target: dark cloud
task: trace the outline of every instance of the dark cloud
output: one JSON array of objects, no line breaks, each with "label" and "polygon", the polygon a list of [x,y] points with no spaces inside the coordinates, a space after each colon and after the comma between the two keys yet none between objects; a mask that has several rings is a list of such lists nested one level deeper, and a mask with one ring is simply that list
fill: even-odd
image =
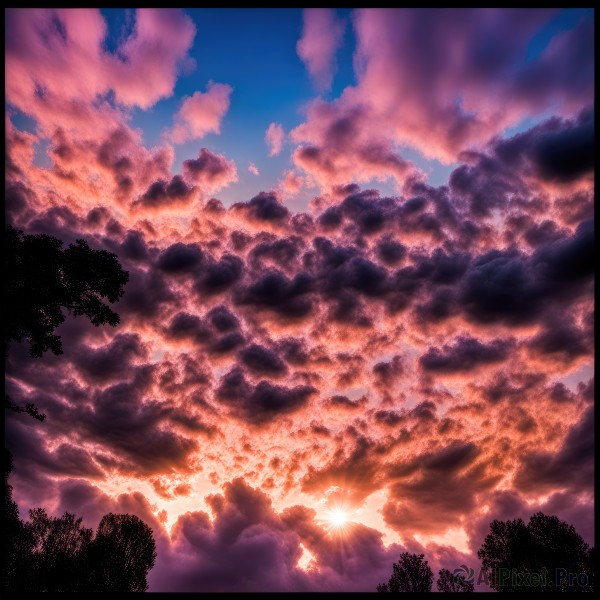
[{"label": "dark cloud", "polygon": [[565,318],[561,319],[556,318],[548,321],[547,326],[529,341],[528,346],[536,353],[540,355],[551,356],[557,358],[564,364],[568,364],[580,356],[591,355],[591,351],[593,344],[593,335],[587,333]]},{"label": "dark cloud", "polygon": [[511,339],[506,340],[498,339],[486,344],[474,338],[461,336],[451,345],[446,343],[441,350],[437,348],[430,348],[419,360],[420,367],[426,371],[443,372],[448,373],[468,371],[475,369],[479,366],[501,362],[507,358],[516,343]]},{"label": "dark cloud", "polygon": [[72,356],[75,365],[88,381],[102,383],[106,381],[127,379],[133,371],[133,360],[147,358],[147,352],[143,346],[139,334],[117,334],[108,345],[95,349],[81,344]]},{"label": "dark cloud", "polygon": [[210,322],[215,329],[221,333],[228,332],[232,330],[240,328],[240,323],[238,318],[224,305],[220,305],[210,310],[206,315],[206,319]]},{"label": "dark cloud", "polygon": [[198,316],[183,312],[180,312],[173,317],[166,330],[166,334],[173,339],[187,339],[194,340],[199,343],[204,343],[209,341],[213,336],[211,331],[207,325]]},{"label": "dark cloud", "polygon": [[288,209],[282,204],[278,200],[275,194],[271,192],[260,192],[257,196],[253,197],[250,201],[237,203],[232,205],[231,210],[237,212],[246,216],[246,218],[252,221],[281,223],[289,218],[290,214]]},{"label": "dark cloud", "polygon": [[492,379],[483,386],[481,390],[483,398],[488,402],[494,404],[506,400],[517,401],[522,398],[527,397],[539,389],[545,381],[547,377],[544,373],[533,373],[525,371],[517,372],[498,371]]},{"label": "dark cloud", "polygon": [[559,403],[572,402],[574,399],[574,394],[561,382],[556,382],[549,390],[549,397],[555,402]]},{"label": "dark cloud", "polygon": [[402,261],[406,254],[406,247],[391,236],[385,236],[378,240],[376,247],[376,255],[383,263],[389,266],[395,266]]},{"label": "dark cloud", "polygon": [[230,254],[224,254],[218,261],[212,260],[206,264],[198,273],[196,282],[194,285],[194,290],[203,295],[212,295],[221,293],[227,290],[241,278],[244,267],[243,261],[237,256]]},{"label": "dark cloud", "polygon": [[593,488],[594,474],[594,414],[593,407],[589,407],[583,414],[580,421],[570,429],[562,445],[556,453],[542,450],[535,450],[520,458],[520,466],[515,475],[514,482],[517,489],[525,491],[536,491],[554,489],[570,489],[581,492],[591,492]]},{"label": "dark cloud", "polygon": [[192,314],[182,312],[178,313],[173,317],[165,331],[166,335],[173,339],[185,339],[190,340],[203,347],[206,352],[217,355],[228,353],[238,348],[245,343],[245,337],[238,331],[239,321],[226,307],[221,305],[208,312],[204,319]]},{"label": "dark cloud", "polygon": [[514,250],[492,250],[474,260],[464,277],[459,301],[469,317],[476,321],[486,323],[502,321],[508,324],[519,324],[535,321],[548,309],[578,297],[586,290],[593,274],[594,225],[592,221],[587,221],[579,225],[574,235],[542,245],[529,257]]},{"label": "dark cloud", "polygon": [[291,388],[272,384],[267,381],[261,381],[254,387],[247,382],[242,369],[236,367],[223,377],[216,391],[217,398],[231,407],[235,415],[251,423],[258,425],[270,422],[282,415],[294,412],[303,407],[317,390],[310,386],[298,386]]},{"label": "dark cloud", "polygon": [[89,211],[86,217],[86,222],[89,226],[96,227],[103,225],[110,217],[110,214],[107,208],[103,206],[99,206],[94,208]]},{"label": "dark cloud", "polygon": [[406,421],[406,415],[395,411],[387,410],[379,410],[374,413],[374,418],[377,423],[381,424],[386,426],[393,427],[397,426],[400,422]]},{"label": "dark cloud", "polygon": [[254,375],[277,376],[283,375],[287,370],[285,363],[278,357],[276,353],[264,347],[257,344],[252,344],[242,350],[239,355],[241,361]]},{"label": "dark cloud", "polygon": [[166,282],[163,274],[153,269],[147,271],[140,268],[128,267],[130,277],[123,297],[115,306],[122,318],[130,315],[145,318],[155,317],[160,311],[163,305],[173,302],[177,296],[169,287]]},{"label": "dark cloud", "polygon": [[249,487],[241,478],[225,485],[224,494],[206,497],[214,516],[212,523],[207,513],[197,512],[186,513],[179,518],[172,532],[174,554],[170,563],[166,565],[176,576],[167,589],[171,591],[186,591],[192,589],[202,589],[206,591],[289,591],[303,588],[303,575],[295,566],[301,552],[297,535],[283,527],[279,518],[272,508],[266,495]]},{"label": "dark cloud", "polygon": [[20,181],[11,181],[7,179],[5,182],[5,214],[9,222],[26,212],[27,208],[35,202],[35,193]]},{"label": "dark cloud", "polygon": [[527,195],[527,188],[515,174],[508,169],[500,160],[481,154],[475,165],[462,165],[452,172],[449,181],[450,190],[455,198],[461,200],[468,208],[470,214],[475,218],[491,217],[493,210],[501,210],[506,208],[514,195]]},{"label": "dark cloud", "polygon": [[180,175],[174,175],[170,181],[162,179],[156,181],[149,186],[145,193],[140,196],[132,205],[154,209],[158,209],[175,205],[188,203],[192,199],[195,189],[193,186],[188,186],[184,180]]},{"label": "dark cloud", "polygon": [[373,368],[373,373],[375,377],[376,384],[383,387],[387,387],[399,379],[404,371],[402,356],[396,355],[390,361],[377,363]]},{"label": "dark cloud", "polygon": [[271,262],[274,266],[288,270],[292,269],[295,265],[296,260],[299,256],[304,243],[302,238],[298,236],[294,236],[287,238],[273,238],[258,243],[254,246],[249,255],[249,262],[255,268],[262,268],[266,263]]},{"label": "dark cloud", "polygon": [[93,409],[83,407],[75,422],[82,427],[100,444],[112,452],[116,458],[116,463],[124,472],[141,475],[165,472],[170,472],[174,469],[185,471],[189,468],[188,455],[199,447],[196,441],[161,426],[167,419],[171,410],[167,406],[155,401],[141,401],[147,385],[139,376],[131,383],[119,383],[95,394]]},{"label": "dark cloud", "polygon": [[313,303],[309,295],[314,288],[313,279],[308,273],[300,272],[290,279],[283,273],[275,269],[268,269],[258,280],[239,291],[236,300],[238,304],[244,304],[271,311],[283,318],[292,320],[305,318],[310,314],[313,308]]},{"label": "dark cloud", "polygon": [[232,351],[243,345],[246,341],[243,335],[238,332],[229,332],[216,339],[213,344],[208,348],[209,352],[216,354],[224,354]]},{"label": "dark cloud", "polygon": [[511,168],[526,174],[530,171],[532,175],[547,181],[564,182],[573,181],[593,171],[595,143],[594,132],[594,114],[592,110],[586,110],[575,120],[565,120],[554,117],[530,129],[507,140],[499,140],[494,147],[495,154]]},{"label": "dark cloud", "polygon": [[30,476],[35,481],[40,482],[46,476],[68,476],[95,479],[103,479],[104,471],[94,459],[93,454],[89,449],[68,442],[64,442],[51,449],[47,445],[41,432],[33,430],[23,423],[14,423],[7,435],[6,445],[14,456],[18,456],[19,464],[19,471],[22,476]]},{"label": "dark cloud", "polygon": [[539,223],[534,223],[525,231],[523,236],[525,240],[531,247],[536,248],[541,245],[556,241],[561,238],[566,236],[567,232],[564,230],[559,228],[555,222],[547,219]]},{"label": "dark cloud", "polygon": [[203,261],[203,254],[199,247],[195,244],[191,244],[175,243],[163,251],[158,258],[157,264],[158,268],[168,273],[184,273],[193,271]]},{"label": "dark cloud", "polygon": [[124,257],[137,262],[145,262],[149,257],[149,252],[148,247],[141,232],[134,230],[129,230],[126,235],[125,239],[121,245],[120,252]]},{"label": "dark cloud", "polygon": [[309,353],[307,349],[306,344],[303,339],[300,339],[288,337],[279,340],[274,346],[288,364],[303,366],[309,361]]},{"label": "dark cloud", "polygon": [[541,280],[541,284],[563,286],[568,283],[575,284],[579,281],[589,278],[594,275],[594,224],[593,219],[580,223],[572,236],[558,239],[550,243],[540,246],[532,255],[531,262]]},{"label": "dark cloud", "polygon": [[[232,161],[228,161],[223,155],[216,154],[205,148],[201,148],[197,159],[191,159],[183,161],[183,173],[186,179],[199,185],[202,190],[206,192],[224,187],[231,182],[237,180],[237,171],[235,165]],[[212,210],[216,206],[211,198],[204,209]]]}]

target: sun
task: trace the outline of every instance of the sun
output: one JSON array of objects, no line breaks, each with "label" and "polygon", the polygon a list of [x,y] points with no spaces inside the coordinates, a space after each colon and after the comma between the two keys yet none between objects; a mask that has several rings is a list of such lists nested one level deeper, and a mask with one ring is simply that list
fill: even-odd
[{"label": "sun", "polygon": [[349,515],[344,509],[340,508],[335,508],[330,511],[326,519],[330,522],[331,526],[337,529],[343,529],[348,523],[349,519]]}]

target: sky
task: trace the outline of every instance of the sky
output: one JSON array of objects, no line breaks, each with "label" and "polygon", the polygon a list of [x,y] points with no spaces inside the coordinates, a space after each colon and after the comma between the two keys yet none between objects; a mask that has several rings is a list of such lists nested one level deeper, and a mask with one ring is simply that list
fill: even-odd
[{"label": "sky", "polygon": [[5,220],[30,234],[47,233],[69,244],[82,237],[94,248],[113,251],[130,276],[123,298],[112,307],[122,316],[118,327],[94,327],[83,317],[69,317],[59,329],[65,354],[30,358],[26,344],[13,344],[6,365],[6,390],[17,403],[33,402],[48,417],[41,423],[24,414],[6,414],[5,437],[16,466],[10,480],[23,517],[37,505],[56,515],[72,511],[93,528],[107,511],[135,513],[153,528],[159,557],[149,576],[150,591],[374,591],[403,551],[424,553],[432,568],[480,567],[477,553],[493,519],[527,518],[539,509],[571,523],[593,545],[593,465],[594,17],[593,10],[237,9],[7,9],[5,13]]}]

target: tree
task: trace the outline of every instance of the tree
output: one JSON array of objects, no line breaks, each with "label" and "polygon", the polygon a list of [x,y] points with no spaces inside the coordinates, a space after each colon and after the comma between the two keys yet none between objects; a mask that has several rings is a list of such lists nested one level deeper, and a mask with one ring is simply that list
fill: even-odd
[{"label": "tree", "polygon": [[77,518],[72,514],[66,512],[61,518],[49,517],[44,509],[37,508],[30,511],[30,521],[26,525],[33,537],[33,545],[32,578],[29,589],[36,591],[54,592],[81,591],[81,576],[86,569],[85,558],[92,539],[92,529],[82,527],[82,518]]},{"label": "tree", "polygon": [[156,555],[152,529],[134,515],[109,513],[102,518],[94,538],[92,529],[82,527],[82,520],[67,512],[61,517],[50,517],[43,508],[36,508],[29,512],[29,521],[24,522],[20,519],[18,506],[12,497],[12,487],[7,480],[12,470],[12,455],[5,448],[5,467],[4,490],[5,498],[4,549],[4,591],[12,593],[78,591],[88,592],[99,591],[125,592],[130,591],[145,591],[148,586],[146,578],[155,561]]},{"label": "tree", "polygon": [[504,521],[493,520],[490,526],[490,531],[478,553],[484,571],[492,588],[499,591],[593,591],[593,551],[572,526],[554,516],[548,516],[538,511],[531,517],[527,525],[520,519]]},{"label": "tree", "polygon": [[5,393],[5,408],[13,411],[19,413],[25,413],[29,415],[33,418],[39,421],[44,421],[46,416],[45,414],[40,413],[36,406],[32,403],[26,403],[24,408],[12,402],[11,398]]},{"label": "tree", "polygon": [[112,304],[122,297],[129,275],[121,267],[115,254],[102,250],[92,250],[85,241],[80,239],[63,250],[63,241],[45,234],[27,235],[9,225],[6,229],[5,242],[5,355],[11,341],[28,340],[32,357],[40,357],[47,349],[56,354],[62,354],[61,338],[52,332],[66,319],[63,309],[75,316],[86,315],[95,326],[104,324],[117,325],[120,319],[118,314],[113,311],[102,301],[103,297]]},{"label": "tree", "polygon": [[453,574],[447,569],[441,569],[438,573],[437,587],[440,592],[474,592],[474,584],[471,582],[466,580],[464,576],[460,574]]},{"label": "tree", "polygon": [[13,468],[11,453],[5,448],[4,463],[4,494],[5,498],[4,539],[4,565],[5,569],[4,588],[5,592],[13,592],[26,589],[26,582],[30,579],[30,560],[33,544],[33,538],[20,519],[18,506],[12,497],[12,487],[8,482],[8,478]]},{"label": "tree", "polygon": [[400,555],[400,559],[398,563],[393,563],[393,573],[387,584],[380,584],[376,587],[378,592],[430,592],[432,587],[433,579],[433,573],[427,562],[424,558],[423,554],[418,555],[405,552]]},{"label": "tree", "polygon": [[102,518],[95,538],[88,552],[89,578],[88,587],[89,591],[113,592],[145,592],[148,587],[146,576],[154,565],[156,557],[156,548],[151,528],[137,517],[129,514],[118,514],[109,513]]}]

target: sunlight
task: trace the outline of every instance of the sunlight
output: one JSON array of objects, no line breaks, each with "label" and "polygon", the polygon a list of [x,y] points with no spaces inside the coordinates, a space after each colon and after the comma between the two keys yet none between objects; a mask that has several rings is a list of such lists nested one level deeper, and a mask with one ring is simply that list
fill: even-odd
[{"label": "sunlight", "polygon": [[337,527],[343,527],[347,523],[348,519],[348,515],[342,510],[339,509],[332,512],[330,519],[333,525]]},{"label": "sunlight", "polygon": [[349,514],[345,509],[340,507],[336,507],[328,511],[326,518],[332,528],[340,530],[344,529],[349,522]]}]

